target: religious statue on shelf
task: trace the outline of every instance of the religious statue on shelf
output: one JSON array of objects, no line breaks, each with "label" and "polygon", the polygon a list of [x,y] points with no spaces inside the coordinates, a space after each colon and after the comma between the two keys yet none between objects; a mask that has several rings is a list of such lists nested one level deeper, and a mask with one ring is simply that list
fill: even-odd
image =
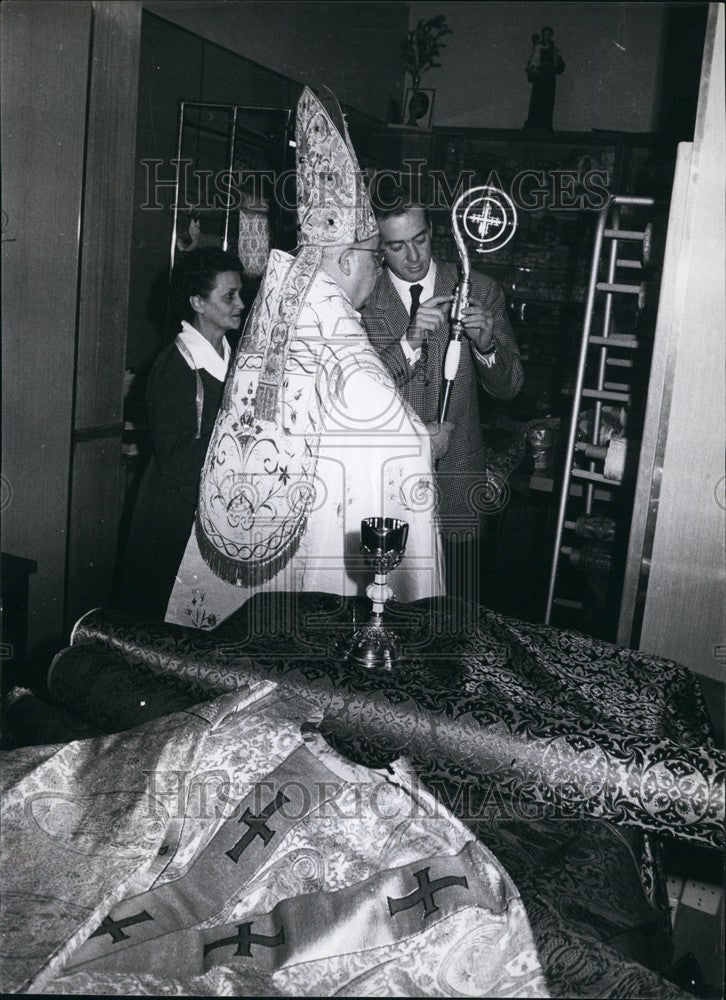
[{"label": "religious statue on shelf", "polygon": [[553,130],[553,113],[556,89],[556,76],[561,74],[565,68],[565,63],[559,50],[554,41],[554,33],[551,27],[543,27],[540,34],[532,34],[532,50],[526,68],[527,77],[531,84],[531,93],[528,116],[523,128]]}]

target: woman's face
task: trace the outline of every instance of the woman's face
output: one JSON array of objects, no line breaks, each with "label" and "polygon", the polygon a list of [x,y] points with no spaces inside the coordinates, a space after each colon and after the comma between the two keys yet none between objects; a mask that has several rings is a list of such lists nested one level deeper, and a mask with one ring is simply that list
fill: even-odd
[{"label": "woman's face", "polygon": [[217,276],[215,285],[206,298],[199,296],[192,297],[192,306],[200,321],[202,332],[206,329],[224,332],[238,329],[240,325],[243,305],[240,295],[241,283],[240,275],[236,272],[220,272]]}]

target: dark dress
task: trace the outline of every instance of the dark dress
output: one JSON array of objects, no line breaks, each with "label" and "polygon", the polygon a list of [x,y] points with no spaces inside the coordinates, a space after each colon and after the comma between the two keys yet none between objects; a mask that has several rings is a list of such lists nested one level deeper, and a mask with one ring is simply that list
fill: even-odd
[{"label": "dark dress", "polygon": [[171,343],[158,357],[148,379],[146,396],[152,453],[139,490],[131,525],[124,567],[120,605],[124,610],[151,618],[163,619],[175,577],[190,535],[196,510],[200,475],[222,396],[223,384],[203,369],[199,370],[203,391],[201,433],[197,439],[197,373],[188,366],[175,345]]}]

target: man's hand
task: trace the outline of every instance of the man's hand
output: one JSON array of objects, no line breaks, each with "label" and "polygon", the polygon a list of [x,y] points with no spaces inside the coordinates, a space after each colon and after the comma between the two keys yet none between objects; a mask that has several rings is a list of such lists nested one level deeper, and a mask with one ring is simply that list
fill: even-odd
[{"label": "man's hand", "polygon": [[452,296],[435,296],[421,303],[407,332],[407,340],[412,349],[419,349],[423,342],[441,329],[444,324],[448,322],[448,316],[450,311]]},{"label": "man's hand", "polygon": [[465,333],[481,353],[485,353],[493,347],[493,340],[494,317],[492,312],[488,310],[477,300],[471,300],[462,317],[462,322]]},{"label": "man's hand", "polygon": [[439,461],[448,451],[450,444],[451,435],[455,428],[455,424],[450,421],[445,421],[441,423],[432,422],[425,425],[426,429],[430,436],[432,449],[432,457],[434,462]]}]

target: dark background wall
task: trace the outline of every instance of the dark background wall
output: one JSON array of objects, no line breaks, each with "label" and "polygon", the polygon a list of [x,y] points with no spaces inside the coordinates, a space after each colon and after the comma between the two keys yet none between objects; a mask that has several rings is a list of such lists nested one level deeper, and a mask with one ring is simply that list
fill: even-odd
[{"label": "dark background wall", "polygon": [[674,140],[692,137],[707,4],[555,3],[415,3],[243,2],[180,2],[145,0],[143,16],[135,172],[133,246],[126,367],[144,371],[170,332],[163,329],[172,227],[171,211],[144,209],[147,175],[143,159],[164,160],[161,176],[172,177],[170,162],[176,152],[180,100],[294,108],[302,84],[330,86],[349,111],[349,125],[360,156],[376,131],[385,133],[385,123],[400,112],[406,79],[401,44],[409,25],[444,12],[453,31],[441,56],[442,67],[425,74],[423,84],[436,90],[433,125],[521,128],[530,98],[524,68],[531,47],[530,34],[542,27],[543,17],[553,25],[568,66],[559,80],[555,117],[557,130],[658,131]]},{"label": "dark background wall", "polygon": [[436,90],[432,125],[519,129],[527,115],[529,88],[525,73],[533,33],[549,23],[568,66],[558,81],[555,127],[561,130],[672,131],[682,122],[692,127],[708,3],[561,2],[460,0],[444,3],[432,0],[407,3],[365,2],[203,2],[187,3],[170,0],[145,0],[144,8],[277,72],[313,86],[329,85],[343,102],[379,119],[392,120],[391,102],[400,102],[411,79],[405,76],[401,45],[407,29],[419,21],[445,13],[451,33],[441,56],[441,67],[424,74],[423,86]]},{"label": "dark background wall", "polygon": [[401,43],[406,34],[409,4],[401,2],[392,3],[375,0],[332,0],[284,2],[277,0],[252,0],[244,3],[204,2],[191,3],[148,0],[143,7],[286,77],[315,87],[326,85],[332,88],[340,101],[376,118],[386,119],[390,98],[400,98],[403,81]]},{"label": "dark background wall", "polygon": [[425,73],[422,86],[435,89],[433,125],[520,129],[527,115],[530,88],[524,71],[531,51],[531,35],[550,25],[567,67],[558,79],[554,121],[556,130],[588,131],[594,129],[635,132],[670,131],[679,123],[688,125],[692,134],[708,5],[704,3],[560,2],[460,2],[443,4],[426,0],[410,3],[410,26],[444,12],[452,32],[441,55],[442,67]]}]

